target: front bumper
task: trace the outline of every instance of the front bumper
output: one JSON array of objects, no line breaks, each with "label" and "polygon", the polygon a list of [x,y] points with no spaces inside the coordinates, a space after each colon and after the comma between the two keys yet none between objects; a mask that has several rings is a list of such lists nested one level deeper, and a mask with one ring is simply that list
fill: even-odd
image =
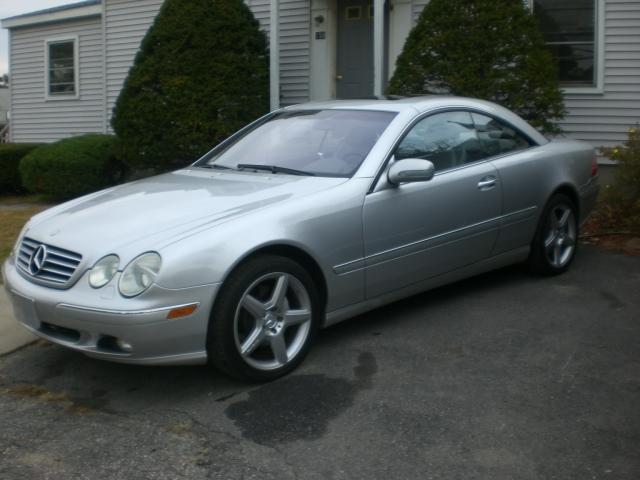
[{"label": "front bumper", "polygon": [[[34,284],[25,278],[17,271],[13,258],[9,257],[2,269],[4,283],[17,320],[31,332],[50,341],[82,352],[92,357],[124,363],[166,365],[205,363],[207,358],[206,349],[206,339],[209,317],[214,299],[219,287],[218,283],[181,289],[168,289],[155,285],[138,297],[131,299],[123,298],[116,289],[118,275],[106,286],[100,289],[90,288],[85,273],[69,290],[58,290]],[[173,309],[197,303],[196,311],[187,316],[169,320],[166,315]]]}]

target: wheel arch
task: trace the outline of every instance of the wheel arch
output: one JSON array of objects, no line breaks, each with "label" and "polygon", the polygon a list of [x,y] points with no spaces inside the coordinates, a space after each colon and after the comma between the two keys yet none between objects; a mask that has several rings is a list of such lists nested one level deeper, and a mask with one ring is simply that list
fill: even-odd
[{"label": "wheel arch", "polygon": [[292,259],[301,265],[311,276],[318,290],[320,298],[321,313],[322,323],[324,323],[324,316],[328,299],[328,287],[326,277],[320,265],[310,253],[298,246],[286,243],[272,243],[255,248],[238,260],[226,273],[221,281],[223,286],[228,277],[249,260],[258,256],[267,254],[283,256]]},{"label": "wheel arch", "polygon": [[568,183],[564,183],[556,188],[551,194],[547,200],[548,202],[555,194],[561,194],[565,195],[571,199],[574,203],[576,207],[577,211],[577,218],[580,219],[580,209],[581,211],[580,198],[578,192],[575,187]]}]

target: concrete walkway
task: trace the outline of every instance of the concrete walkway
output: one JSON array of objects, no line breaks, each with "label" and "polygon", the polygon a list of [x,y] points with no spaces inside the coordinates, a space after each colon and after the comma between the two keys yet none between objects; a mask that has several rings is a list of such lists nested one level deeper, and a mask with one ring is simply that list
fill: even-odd
[{"label": "concrete walkway", "polygon": [[13,317],[13,311],[6,292],[3,285],[0,285],[0,355],[4,355],[36,340],[36,337],[30,333],[17,322]]}]

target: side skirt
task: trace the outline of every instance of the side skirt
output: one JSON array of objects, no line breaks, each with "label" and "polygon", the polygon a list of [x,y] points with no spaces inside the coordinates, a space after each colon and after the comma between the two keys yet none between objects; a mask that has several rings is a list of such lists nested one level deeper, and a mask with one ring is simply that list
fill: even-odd
[{"label": "side skirt", "polygon": [[335,310],[327,313],[323,327],[327,327],[374,309],[382,306],[425,291],[506,266],[524,261],[529,255],[530,247],[526,246],[497,255],[473,264],[428,279],[365,301]]}]

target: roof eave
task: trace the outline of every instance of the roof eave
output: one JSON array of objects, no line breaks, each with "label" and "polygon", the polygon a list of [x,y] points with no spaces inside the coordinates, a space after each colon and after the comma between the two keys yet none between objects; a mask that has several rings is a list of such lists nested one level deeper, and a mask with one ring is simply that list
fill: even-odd
[{"label": "roof eave", "polygon": [[41,24],[59,22],[95,16],[100,16],[102,13],[102,4],[93,4],[95,5],[78,6],[80,7],[50,12],[44,12],[31,14],[22,16],[4,19],[0,21],[1,27],[9,29],[37,25]]}]

